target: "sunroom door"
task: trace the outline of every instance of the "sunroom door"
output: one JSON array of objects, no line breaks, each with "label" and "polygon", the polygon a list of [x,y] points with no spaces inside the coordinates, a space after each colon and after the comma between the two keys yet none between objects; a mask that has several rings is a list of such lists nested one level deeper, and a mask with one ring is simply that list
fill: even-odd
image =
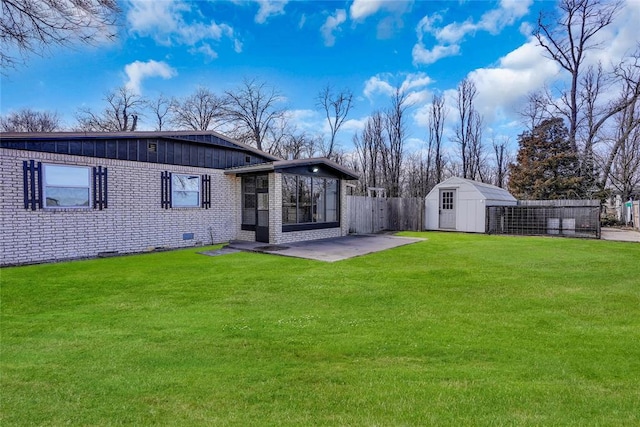
[{"label": "sunroom door", "polygon": [[269,243],[269,199],[268,180],[268,176],[257,176],[257,183],[256,193],[257,197],[257,218],[255,234],[256,234],[256,241],[259,242]]}]

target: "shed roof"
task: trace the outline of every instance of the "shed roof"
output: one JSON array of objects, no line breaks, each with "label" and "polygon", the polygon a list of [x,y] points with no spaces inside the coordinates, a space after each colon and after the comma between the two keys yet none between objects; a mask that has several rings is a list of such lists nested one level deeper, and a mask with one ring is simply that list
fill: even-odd
[{"label": "shed roof", "polygon": [[473,187],[485,200],[517,202],[514,196],[504,189],[493,185],[458,177],[451,177],[437,185],[436,188],[451,186],[456,186],[467,185]]}]

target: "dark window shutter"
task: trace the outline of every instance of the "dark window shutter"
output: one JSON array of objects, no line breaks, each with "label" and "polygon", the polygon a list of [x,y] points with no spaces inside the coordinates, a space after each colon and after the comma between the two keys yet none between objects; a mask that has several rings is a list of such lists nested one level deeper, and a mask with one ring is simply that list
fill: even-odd
[{"label": "dark window shutter", "polygon": [[163,171],[165,172],[161,172],[161,207],[168,210],[171,206],[171,173],[167,171]]},{"label": "dark window shutter", "polygon": [[103,168],[101,165],[97,167],[93,167],[93,205],[94,209],[102,210],[108,208],[108,199],[107,172],[107,168]]},{"label": "dark window shutter", "polygon": [[43,193],[42,186],[42,166],[41,162],[36,162],[33,160],[28,161],[23,161],[24,208],[27,209],[35,210],[43,207],[42,193]]},{"label": "dark window shutter", "polygon": [[202,187],[201,192],[201,201],[202,208],[209,209],[211,206],[211,175],[203,175],[201,178]]}]

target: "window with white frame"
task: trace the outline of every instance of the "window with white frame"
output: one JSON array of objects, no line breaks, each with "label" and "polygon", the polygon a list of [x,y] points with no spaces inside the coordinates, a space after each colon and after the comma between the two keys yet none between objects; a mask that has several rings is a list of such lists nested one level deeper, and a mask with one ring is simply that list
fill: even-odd
[{"label": "window with white frame", "polygon": [[175,174],[171,174],[171,201],[172,207],[200,207],[200,175],[195,175]]},{"label": "window with white frame", "polygon": [[44,170],[43,189],[45,202],[44,207],[49,208],[90,208],[91,192],[90,168],[86,167],[62,165],[44,164]]}]

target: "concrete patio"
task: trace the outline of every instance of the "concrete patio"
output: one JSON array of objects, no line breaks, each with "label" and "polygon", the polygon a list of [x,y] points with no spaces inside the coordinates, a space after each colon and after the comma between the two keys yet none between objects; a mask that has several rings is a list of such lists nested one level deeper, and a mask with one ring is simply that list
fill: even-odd
[{"label": "concrete patio", "polygon": [[632,229],[608,228],[601,228],[601,239],[606,240],[620,241],[633,242],[640,242],[640,232]]},{"label": "concrete patio", "polygon": [[244,241],[232,241],[225,248],[229,250],[240,250],[309,259],[328,262],[339,261],[355,257],[422,241],[426,239],[377,234],[363,234],[361,235],[352,235],[341,237],[275,245],[265,243]]}]

